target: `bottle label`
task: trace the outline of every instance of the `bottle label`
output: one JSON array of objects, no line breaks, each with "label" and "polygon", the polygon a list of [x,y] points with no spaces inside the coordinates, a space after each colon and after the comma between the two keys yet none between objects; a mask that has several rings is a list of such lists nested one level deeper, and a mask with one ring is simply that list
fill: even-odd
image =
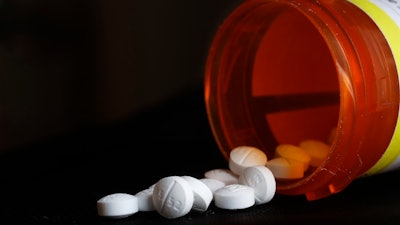
[{"label": "bottle label", "polygon": [[[376,24],[382,32],[388,42],[395,60],[398,73],[400,76],[400,4],[400,0],[348,0],[366,13]],[[392,139],[386,151],[379,161],[370,169],[361,176],[366,176],[393,170],[394,169],[400,168],[400,117],[399,115]]]}]

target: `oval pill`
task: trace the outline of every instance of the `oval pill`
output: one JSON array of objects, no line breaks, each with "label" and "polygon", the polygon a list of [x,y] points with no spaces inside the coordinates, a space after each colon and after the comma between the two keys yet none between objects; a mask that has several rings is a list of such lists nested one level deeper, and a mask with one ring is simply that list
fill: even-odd
[{"label": "oval pill", "polygon": [[232,172],[232,171],[228,169],[224,169],[220,168],[222,169],[214,169],[207,171],[204,173],[204,177],[207,178],[218,180],[224,183],[226,184],[224,185],[235,184],[239,183],[239,176]]},{"label": "oval pill", "polygon": [[191,187],[185,179],[179,176],[169,176],[161,179],[155,184],[152,197],[154,206],[157,212],[164,217],[170,219],[180,217],[186,215],[191,209],[193,205],[194,199],[194,195]]},{"label": "oval pill", "polygon": [[230,153],[229,164],[229,169],[233,172],[238,175],[240,175],[245,168],[248,167],[253,166],[257,166],[261,165],[264,166],[267,161],[267,155],[261,150],[255,147],[251,146],[238,146],[233,149]]},{"label": "oval pill", "polygon": [[253,188],[255,196],[255,204],[260,205],[258,204],[263,204],[271,201],[275,194],[276,190],[276,182],[273,174],[270,169],[264,166],[256,166],[254,167],[249,167],[244,170],[242,174],[239,178],[240,183]]},{"label": "oval pill", "polygon": [[138,212],[138,205],[137,198],[133,195],[132,195],[125,193],[116,193],[108,195],[107,195],[101,198],[97,201],[97,207],[98,215],[101,216],[112,218],[124,218],[129,216]]},{"label": "oval pill", "polygon": [[317,167],[324,163],[324,162],[327,157],[330,150],[330,146],[324,142],[316,140],[309,139],[303,141],[299,143],[299,147],[300,147],[309,155],[311,159],[310,162],[310,166]]},{"label": "oval pill", "polygon": [[214,192],[214,201],[216,206],[223,209],[227,209],[232,210],[248,208],[255,204],[255,200],[254,189],[248,186],[240,184],[233,184],[222,187]]},{"label": "oval pill", "polygon": [[192,208],[194,211],[203,212],[207,210],[209,206],[213,199],[213,194],[206,184],[205,184],[198,179],[191,176],[182,176],[189,184],[191,186],[194,196],[194,200]]}]

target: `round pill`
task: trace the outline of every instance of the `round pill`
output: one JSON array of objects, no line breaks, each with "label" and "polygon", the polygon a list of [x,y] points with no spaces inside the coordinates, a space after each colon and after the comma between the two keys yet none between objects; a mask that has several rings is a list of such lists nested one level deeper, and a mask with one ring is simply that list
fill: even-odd
[{"label": "round pill", "polygon": [[225,184],[225,183],[221,181],[209,178],[201,178],[200,181],[207,185],[209,189],[210,189],[213,194],[214,194],[215,191],[220,188],[226,185]]},{"label": "round pill", "polygon": [[285,158],[289,161],[291,161],[298,162],[303,164],[303,170],[305,171],[308,169],[311,158],[303,149],[295,145],[287,144],[281,144],[276,147],[276,157],[281,157]]},{"label": "round pill", "polygon": [[145,189],[136,193],[135,196],[137,197],[138,203],[139,211],[154,211],[155,209],[152,198],[153,190],[153,188],[149,188]]},{"label": "round pill", "polygon": [[276,182],[273,173],[267,167],[263,166],[257,166],[253,167],[249,167],[245,169],[239,178],[240,183],[253,188],[255,196],[255,204],[260,205],[258,204],[263,204],[269,202],[274,197],[276,190]]},{"label": "round pill", "polygon": [[222,169],[222,168],[220,169],[214,169],[207,171],[204,173],[204,177],[221,181],[227,185],[231,184],[235,184],[239,183],[239,176],[233,173],[231,170],[227,169]]},{"label": "round pill", "polygon": [[324,163],[327,157],[330,150],[330,146],[327,144],[321,141],[309,139],[303,141],[299,143],[299,147],[300,147],[309,155],[311,159],[310,162],[310,166],[317,167]]},{"label": "round pill", "polygon": [[270,160],[266,163],[266,167],[271,170],[271,171],[276,179],[295,179],[302,178],[304,175],[304,164],[293,161],[291,162],[286,159],[287,158],[277,157],[279,158],[274,158]]},{"label": "round pill", "polygon": [[191,186],[194,196],[194,200],[192,208],[194,211],[203,212],[207,210],[210,204],[213,199],[213,195],[211,191],[206,184],[205,184],[198,179],[191,176],[182,176],[189,184]]},{"label": "round pill", "polygon": [[267,161],[267,155],[261,150],[255,147],[251,146],[238,146],[233,149],[230,153],[229,164],[229,169],[233,172],[239,176],[246,167],[255,166],[260,166],[258,165],[264,166]]},{"label": "round pill", "polygon": [[254,189],[248,186],[240,184],[232,184],[223,187],[219,189],[214,192],[214,201],[216,206],[223,209],[227,209],[231,210],[242,209],[250,207],[254,205],[255,201]]},{"label": "round pill", "polygon": [[153,191],[153,203],[156,210],[159,214],[166,218],[170,219],[180,217],[186,215],[191,209],[193,205],[194,199],[194,195],[191,187],[185,179],[179,176],[169,176],[161,179],[155,184]]},{"label": "round pill", "polygon": [[127,217],[138,212],[138,205],[137,198],[133,195],[132,195],[125,193],[115,193],[103,197],[97,201],[97,207],[98,215],[101,216],[112,218],[122,218]]}]

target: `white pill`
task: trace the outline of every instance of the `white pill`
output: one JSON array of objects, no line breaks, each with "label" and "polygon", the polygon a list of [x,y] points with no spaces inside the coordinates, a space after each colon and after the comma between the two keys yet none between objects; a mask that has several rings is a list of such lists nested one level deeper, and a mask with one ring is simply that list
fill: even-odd
[{"label": "white pill", "polygon": [[154,211],[155,209],[152,198],[153,190],[154,187],[150,187],[150,188],[145,189],[136,193],[135,196],[137,197],[138,201],[139,211]]},{"label": "white pill", "polygon": [[267,161],[267,155],[261,150],[255,147],[249,146],[238,146],[233,149],[230,153],[229,164],[229,169],[233,172],[238,175],[240,175],[245,168],[248,167],[253,166],[257,166],[261,165],[264,166]]},{"label": "white pill", "polygon": [[182,176],[189,184],[191,186],[194,196],[194,200],[192,208],[192,210],[200,212],[203,212],[207,210],[209,206],[213,199],[213,194],[206,184],[205,184],[198,179],[191,176]]},{"label": "white pill", "polygon": [[305,171],[308,169],[311,158],[303,149],[295,145],[287,144],[281,144],[276,147],[275,157],[281,157],[285,158],[291,162],[293,161],[298,162],[303,164],[303,170]]},{"label": "white pill", "polygon": [[191,187],[185,179],[179,176],[169,176],[161,179],[155,184],[153,191],[153,203],[155,208],[159,214],[166,218],[170,219],[180,217],[186,215],[191,209],[193,205],[194,199],[194,195]]},{"label": "white pill", "polygon": [[255,204],[260,205],[258,204],[263,204],[271,201],[275,194],[276,190],[276,182],[273,174],[271,170],[264,166],[256,166],[254,167],[249,167],[245,169],[239,178],[240,183],[251,187],[254,189],[255,197]]},{"label": "white pill", "polygon": [[214,194],[215,191],[220,188],[225,186],[225,183],[221,181],[209,178],[201,178],[200,181],[207,185],[209,189],[210,189],[213,194]]},{"label": "white pill", "polygon": [[255,204],[255,198],[254,189],[248,186],[240,184],[232,184],[223,187],[215,191],[214,196],[214,201],[216,206],[223,209],[227,209],[232,210],[248,208]]},{"label": "white pill", "polygon": [[304,175],[304,165],[301,163],[293,161],[290,161],[285,158],[279,157],[281,158],[275,158],[270,160],[266,163],[266,167],[271,170],[271,171],[276,179],[295,179],[302,178]]},{"label": "white pill", "polygon": [[299,143],[299,147],[300,147],[309,155],[311,159],[310,162],[310,166],[317,167],[324,163],[327,157],[330,150],[330,146],[322,141],[314,140],[308,139],[310,140],[305,140]]},{"label": "white pill", "polygon": [[127,217],[134,214],[139,211],[138,210],[138,205],[137,198],[133,195],[132,195],[125,193],[115,193],[103,197],[97,201],[97,207],[98,215],[101,216],[112,218],[122,218]]},{"label": "white pill", "polygon": [[204,174],[204,177],[221,181],[227,185],[231,184],[235,184],[239,183],[239,176],[233,173],[231,170],[227,169],[213,169],[208,171],[207,170]]}]

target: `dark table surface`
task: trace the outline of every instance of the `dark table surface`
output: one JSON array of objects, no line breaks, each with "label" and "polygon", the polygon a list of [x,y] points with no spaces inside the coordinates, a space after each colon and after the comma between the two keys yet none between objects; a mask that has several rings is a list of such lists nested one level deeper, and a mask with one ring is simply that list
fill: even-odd
[{"label": "dark table surface", "polygon": [[186,94],[158,107],[113,125],[95,127],[27,146],[0,156],[0,177],[1,181],[0,196],[0,224],[116,224],[242,224],[400,224],[400,172],[393,172],[356,180],[342,192],[326,198],[310,202],[303,196],[284,196],[277,194],[271,202],[246,209],[233,211],[216,208],[213,203],[205,213],[191,212],[185,216],[175,219],[162,218],[157,212],[139,212],[127,218],[117,220],[102,218],[97,215],[96,201],[107,194],[122,192],[133,194],[148,187],[162,177],[173,175],[188,175],[201,178],[206,170],[217,168],[227,168],[227,163],[218,149],[211,133],[205,112],[202,90],[197,90]]}]

